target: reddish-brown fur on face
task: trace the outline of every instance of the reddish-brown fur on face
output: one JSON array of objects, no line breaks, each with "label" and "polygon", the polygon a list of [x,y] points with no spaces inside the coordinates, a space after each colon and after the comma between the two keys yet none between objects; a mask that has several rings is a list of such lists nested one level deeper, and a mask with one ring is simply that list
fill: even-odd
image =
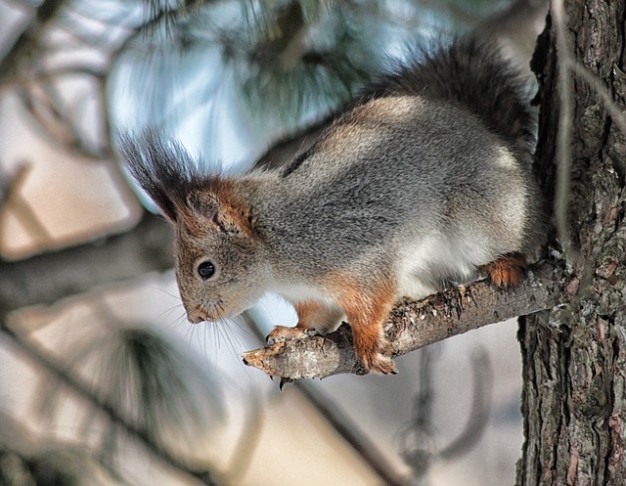
[{"label": "reddish-brown fur on face", "polygon": [[493,284],[500,287],[512,287],[520,285],[522,278],[527,267],[527,263],[525,257],[519,254],[510,254],[502,257],[488,264],[484,265],[480,268],[481,273],[487,274],[490,278]]},{"label": "reddish-brown fur on face", "polygon": [[176,213],[177,221],[180,221],[190,234],[196,236],[200,236],[204,233],[206,226],[206,221],[202,218],[192,209],[186,206],[176,206]]},{"label": "reddish-brown fur on face", "polygon": [[[200,236],[206,231],[206,224],[209,223],[218,226],[221,230],[228,229],[235,229],[247,236],[255,238],[259,235],[255,232],[253,212],[250,206],[239,193],[239,189],[235,181],[221,177],[214,176],[207,179],[204,186],[197,188],[198,197],[213,200],[217,211],[214,215],[204,215],[198,212],[197,208],[192,207],[188,204],[178,205],[178,213],[185,225],[191,233]],[[203,220],[203,216],[210,216]]]},{"label": "reddish-brown fur on face", "polygon": [[365,288],[352,278],[336,274],[331,280],[334,293],[339,296],[337,302],[347,315],[348,322],[352,330],[355,352],[365,370],[387,374],[396,372],[395,366],[390,358],[391,346],[385,339],[383,333],[383,325],[389,313],[395,302],[395,289],[391,280],[379,282],[374,290],[369,290]]},{"label": "reddish-brown fur on face", "polygon": [[216,185],[213,191],[215,195],[222,204],[221,216],[231,224],[236,226],[248,236],[253,237],[257,236],[253,226],[253,212],[251,207],[239,194],[233,181],[226,179],[219,179],[220,183]]}]

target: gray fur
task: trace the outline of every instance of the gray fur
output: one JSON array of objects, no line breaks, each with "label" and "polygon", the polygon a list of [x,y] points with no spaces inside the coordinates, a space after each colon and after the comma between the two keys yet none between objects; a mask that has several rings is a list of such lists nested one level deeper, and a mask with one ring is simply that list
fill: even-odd
[{"label": "gray fur", "polygon": [[[534,118],[517,78],[498,56],[472,40],[458,42],[419,65],[405,67],[359,98],[347,112],[337,116],[305,150],[285,166],[270,170],[258,169],[236,179],[195,173],[188,156],[179,145],[162,142],[152,130],[137,138],[122,137],[122,149],[136,178],[176,226],[177,277],[183,300],[192,321],[228,316],[245,310],[265,291],[274,291],[293,301],[320,301],[336,316],[340,300],[337,296],[336,276],[345,277],[376,303],[381,281],[391,285],[396,299],[404,295],[419,298],[453,281],[460,282],[476,278],[478,268],[513,252],[535,260],[544,241],[543,201],[531,169]],[[381,336],[376,347],[356,351],[367,367],[386,373],[394,368],[381,356],[384,340]],[[220,274],[204,281],[196,274],[199,261],[215,262]]]},{"label": "gray fur", "polygon": [[[541,244],[542,223],[536,206],[541,200],[530,170],[511,157],[512,167],[500,167],[501,157],[498,150],[513,151],[501,138],[488,130],[474,114],[444,102],[414,96],[372,100],[336,121],[296,170],[291,171],[280,180],[277,174],[265,178],[250,201],[260,216],[259,221],[271,246],[280,246],[279,265],[310,279],[317,273],[358,266],[363,268],[363,277],[374,277],[394,261],[408,240],[417,241],[424,235],[436,234],[447,240],[459,237],[461,232],[470,231],[483,243],[485,258],[471,261],[476,268],[508,253],[516,252],[535,257]],[[441,261],[433,261],[417,278],[426,280],[436,290],[450,280],[466,280],[468,275]],[[401,123],[384,121],[404,102],[418,105]],[[522,204],[508,211],[501,205],[515,193],[519,194]],[[512,223],[519,225],[522,231],[512,231]]]}]

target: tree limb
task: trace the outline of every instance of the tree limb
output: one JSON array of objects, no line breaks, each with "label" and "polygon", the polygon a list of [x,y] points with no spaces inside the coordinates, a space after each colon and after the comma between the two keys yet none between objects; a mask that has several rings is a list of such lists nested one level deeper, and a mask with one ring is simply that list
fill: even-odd
[{"label": "tree limb", "polygon": [[[429,344],[475,329],[521,315],[526,315],[552,308],[566,301],[562,291],[567,276],[560,263],[543,262],[531,268],[523,283],[518,288],[506,289],[497,288],[485,281],[476,282],[466,287],[451,288],[418,302],[403,302],[393,309],[384,328],[386,337],[393,347],[393,356],[399,356]],[[278,343],[244,353],[243,357],[244,363],[257,368],[272,376],[280,377],[286,381],[304,378],[322,378],[341,373],[363,374],[363,370],[355,357],[350,328],[344,324],[336,332],[323,336],[316,336]]]},{"label": "tree limb", "polygon": [[25,260],[10,262],[0,260],[0,315],[24,307],[41,304],[52,304],[66,297],[86,292],[98,286],[126,280],[153,271],[170,269],[173,265],[173,260],[171,248],[172,232],[170,225],[160,218],[146,214],[137,226],[126,233],[100,238],[88,243],[54,252],[40,254]]},{"label": "tree limb", "polygon": [[35,15],[24,31],[19,36],[7,52],[4,58],[0,58],[0,83],[4,81],[7,77],[15,75],[18,68],[19,62],[23,62],[29,59],[36,47],[36,44],[43,30],[47,23],[53,20],[65,2],[64,0],[45,0],[36,10]]}]

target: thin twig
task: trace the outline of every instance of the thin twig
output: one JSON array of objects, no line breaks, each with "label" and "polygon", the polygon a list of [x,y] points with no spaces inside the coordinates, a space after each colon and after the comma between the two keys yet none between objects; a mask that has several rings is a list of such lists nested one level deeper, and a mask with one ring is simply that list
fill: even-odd
[{"label": "thin twig", "polygon": [[24,340],[17,334],[7,327],[4,321],[4,316],[0,316],[1,320],[0,325],[0,332],[17,346],[24,355],[56,378],[82,399],[104,413],[111,422],[119,426],[130,435],[142,443],[147,450],[173,468],[196,479],[204,484],[211,485],[217,484],[213,478],[213,474],[209,471],[197,470],[186,465],[172,455],[161,446],[153,441],[147,433],[139,429],[122,417],[114,407],[102,399],[94,395],[87,386],[77,378],[61,368],[52,358],[48,357],[46,352],[37,346]]},{"label": "thin twig", "polygon": [[471,357],[473,382],[472,404],[468,419],[465,427],[459,436],[455,439],[438,454],[439,458],[446,461],[450,461],[459,457],[473,448],[481,438],[487,426],[489,419],[489,414],[491,407],[491,402],[493,378],[491,366],[487,352],[485,350],[481,350]]},{"label": "thin twig", "polygon": [[[83,138],[78,123],[71,119],[72,114],[65,104],[66,102],[55,92],[51,83],[43,83],[39,85],[28,85],[18,91],[18,96],[35,123],[39,126],[42,135],[46,137],[50,142],[60,146],[79,160],[86,159],[92,161],[100,161],[107,160],[113,155],[108,143],[106,147],[90,148]],[[35,88],[41,92],[36,93]]]},{"label": "thin twig", "polygon": [[362,428],[331,399],[325,394],[306,382],[296,382],[295,385],[304,396],[331,425],[334,429],[361,457],[368,466],[389,486],[401,486],[407,484],[407,479],[395,471],[393,467],[380,451],[376,443],[364,433]]},{"label": "thin twig", "polygon": [[[31,430],[22,424],[19,419],[4,410],[0,409],[0,462],[4,467],[8,464],[2,461],[2,455],[8,453],[12,456],[19,459],[23,465],[24,471],[30,471],[28,482],[25,476],[19,476],[19,480],[9,484],[36,484],[34,476],[39,476],[36,472],[39,464],[48,463],[51,458],[63,456],[63,461],[58,463],[58,468],[63,470],[66,485],[74,482],[70,477],[78,481],[84,478],[86,473],[90,473],[93,467],[98,468],[98,474],[105,474],[119,486],[132,486],[111,465],[106,463],[101,457],[91,454],[89,449],[83,445],[56,439],[48,439],[42,441],[32,434]],[[8,471],[10,478],[12,467],[1,470],[5,478]],[[100,482],[96,484],[104,484]]]},{"label": "thin twig", "polygon": [[9,76],[14,76],[20,61],[29,58],[29,54],[33,51],[47,23],[53,20],[64,5],[65,0],[45,0],[37,9],[35,15],[31,21],[17,38],[5,57],[0,60],[0,83],[5,78]]},{"label": "thin twig", "polygon": [[0,171],[0,214],[1,214],[5,205],[8,204],[16,192],[19,192],[19,188],[22,186],[30,168],[28,164],[20,164],[13,174],[5,174]]},{"label": "thin twig", "polygon": [[412,468],[417,484],[427,484],[427,475],[430,469],[435,463],[444,461],[449,462],[459,457],[473,448],[481,438],[488,423],[490,407],[492,386],[492,374],[487,352],[482,350],[471,357],[473,378],[472,405],[465,427],[459,436],[448,445],[438,452],[435,447],[434,433],[435,429],[432,418],[434,394],[432,365],[433,359],[433,353],[428,351],[438,352],[437,348],[428,347],[421,351],[420,375],[419,392],[414,401],[414,417],[401,432],[402,448],[402,456],[407,464]]},{"label": "thin twig", "polygon": [[571,184],[572,157],[571,150],[572,143],[573,97],[572,81],[570,70],[572,63],[570,44],[566,27],[566,15],[563,4],[563,0],[552,0],[551,11],[556,33],[556,44],[558,60],[558,94],[560,99],[556,152],[557,167],[557,175],[555,195],[555,216],[557,233],[569,260],[576,260],[577,256],[572,244],[569,222],[569,200]]},{"label": "thin twig", "polygon": [[609,113],[614,123],[617,125],[624,135],[626,135],[626,117],[624,114],[623,107],[618,106],[615,102],[613,97],[606,86],[602,82],[599,77],[590,71],[578,61],[574,60],[569,66],[571,70],[586,82],[590,87],[594,89],[603,102],[604,107]]},{"label": "thin twig", "polygon": [[64,76],[82,75],[98,79],[105,79],[107,73],[103,70],[82,65],[70,65],[41,72],[18,74],[0,80],[0,90],[13,88],[17,86],[23,86],[29,84],[47,81]]},{"label": "thin twig", "polygon": [[436,432],[433,423],[433,406],[435,401],[434,372],[435,357],[440,353],[440,344],[425,348],[420,351],[419,378],[418,392],[413,399],[413,410],[411,420],[400,430],[401,456],[413,472],[413,476],[418,485],[427,484],[427,474],[435,461],[437,454],[434,437]]},{"label": "thin twig", "polygon": [[171,248],[172,234],[171,226],[160,218],[146,214],[136,227],[122,234],[95,238],[91,241],[65,249],[44,253],[16,262],[0,261],[0,310],[8,312],[34,305],[53,304],[64,298],[79,294],[83,294],[99,286],[110,284],[142,276],[149,272],[169,270],[173,265]]},{"label": "thin twig", "polygon": [[7,191],[3,196],[0,207],[0,225],[2,225],[10,210],[16,213],[18,220],[25,230],[35,239],[46,244],[51,244],[54,240],[52,236],[37,214],[32,208],[29,202],[22,196],[21,191],[25,183],[26,179],[32,168],[30,164],[26,163],[22,163],[19,167]]}]

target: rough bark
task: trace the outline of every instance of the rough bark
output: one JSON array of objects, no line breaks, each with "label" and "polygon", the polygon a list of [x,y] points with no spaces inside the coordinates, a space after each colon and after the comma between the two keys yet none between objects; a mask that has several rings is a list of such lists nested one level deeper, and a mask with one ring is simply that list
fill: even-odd
[{"label": "rough bark", "polygon": [[[522,284],[518,288],[506,289],[496,288],[486,281],[476,282],[467,287],[452,288],[418,302],[404,302],[393,309],[385,326],[385,334],[393,349],[393,355],[398,356],[435,342],[490,324],[551,308],[560,304],[567,295],[562,292],[567,277],[562,268],[552,263],[544,262],[528,273]],[[278,343],[245,353],[243,357],[245,363],[258,368],[271,376],[276,376],[288,380],[307,378],[321,378],[340,373],[363,374],[352,347],[351,331],[346,324],[337,331],[326,336],[316,336]]]},{"label": "rough bark", "polygon": [[[525,442],[518,468],[517,484],[522,485],[626,485],[626,456],[624,452],[624,426],[626,359],[626,189],[626,137],[618,129],[603,105],[598,89],[579,76],[573,76],[574,98],[572,125],[572,183],[567,208],[572,240],[580,253],[573,266],[574,278],[566,289],[571,296],[570,304],[555,311],[541,313],[522,320],[519,333],[523,357],[523,404]],[[601,87],[611,93],[623,113],[626,91],[626,77],[624,73],[626,12],[624,0],[588,0],[567,3],[569,46],[576,61],[598,77]],[[551,181],[555,172],[553,164],[559,106],[558,63],[567,62],[555,50],[555,27],[551,25],[539,48],[542,86],[539,158],[546,180]]]}]

